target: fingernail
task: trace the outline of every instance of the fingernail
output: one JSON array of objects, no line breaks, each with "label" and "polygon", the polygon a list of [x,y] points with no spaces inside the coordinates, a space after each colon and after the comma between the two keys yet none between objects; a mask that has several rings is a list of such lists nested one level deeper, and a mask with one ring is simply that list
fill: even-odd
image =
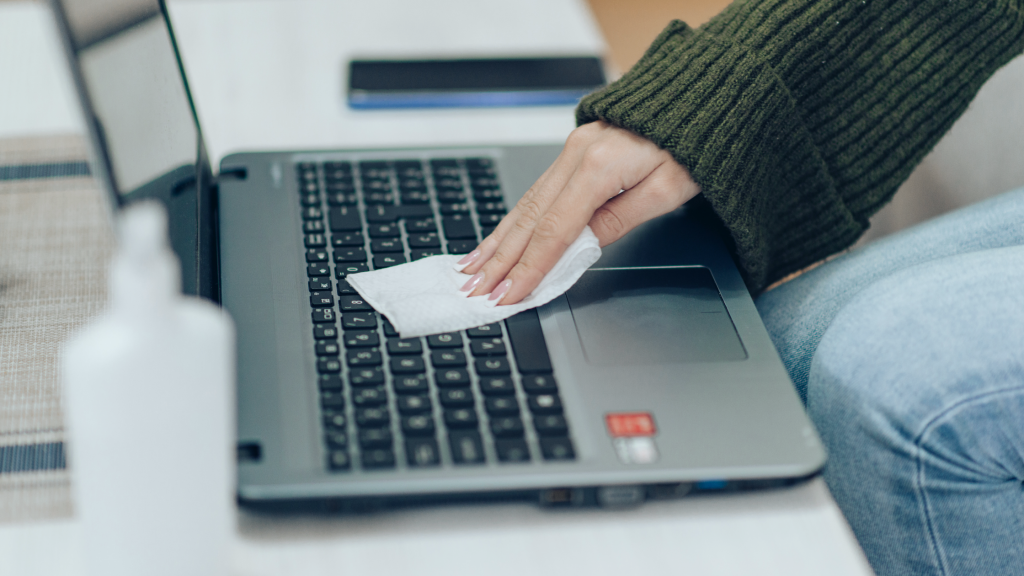
[{"label": "fingernail", "polygon": [[461,292],[470,292],[483,280],[484,276],[484,272],[479,272],[472,276],[460,289]]},{"label": "fingernail", "polygon": [[497,303],[503,298],[511,287],[512,281],[507,279],[500,283],[491,293],[488,299],[488,301]]},{"label": "fingernail", "polygon": [[481,255],[481,251],[479,249],[475,249],[457,262],[457,265],[464,267],[469,265],[476,261]]}]

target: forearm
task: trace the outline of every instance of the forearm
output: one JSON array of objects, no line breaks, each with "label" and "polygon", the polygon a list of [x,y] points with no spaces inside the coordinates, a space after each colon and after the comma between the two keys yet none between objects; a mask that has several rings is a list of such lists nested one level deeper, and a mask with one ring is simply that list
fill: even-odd
[{"label": "forearm", "polygon": [[948,129],[987,78],[1022,49],[1024,30],[1023,0],[975,1],[918,1],[754,0],[735,3],[697,32],[676,21],[662,33],[642,60],[619,81],[584,100],[576,113],[581,124],[601,118],[649,138],[668,151],[688,169],[731,232],[749,287],[758,291],[773,280],[848,246],[867,228],[867,218],[885,203],[924,155]]}]

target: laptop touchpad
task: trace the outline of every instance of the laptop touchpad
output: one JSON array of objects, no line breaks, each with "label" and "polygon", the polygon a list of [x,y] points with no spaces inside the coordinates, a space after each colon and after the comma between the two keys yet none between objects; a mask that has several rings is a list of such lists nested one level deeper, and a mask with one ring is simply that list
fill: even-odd
[{"label": "laptop touchpad", "polygon": [[701,267],[680,268],[620,269],[588,270],[566,294],[582,347],[588,363],[598,365],[673,364],[688,362],[731,361],[746,359],[746,354],[709,269]]}]

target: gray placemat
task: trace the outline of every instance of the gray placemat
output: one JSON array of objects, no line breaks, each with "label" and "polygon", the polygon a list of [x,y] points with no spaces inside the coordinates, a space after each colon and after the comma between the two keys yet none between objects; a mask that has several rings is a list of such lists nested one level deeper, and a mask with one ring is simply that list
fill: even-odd
[{"label": "gray placemat", "polygon": [[114,245],[105,199],[93,179],[87,176],[85,143],[79,135],[0,140],[0,342],[0,522],[65,516],[71,512],[67,473],[64,468],[63,435],[58,361],[62,344],[68,336],[103,308],[106,298],[106,267]]}]

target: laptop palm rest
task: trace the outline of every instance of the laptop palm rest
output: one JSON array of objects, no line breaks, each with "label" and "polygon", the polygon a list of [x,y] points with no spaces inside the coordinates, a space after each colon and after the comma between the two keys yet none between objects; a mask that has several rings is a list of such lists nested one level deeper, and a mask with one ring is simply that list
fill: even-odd
[{"label": "laptop palm rest", "polygon": [[590,269],[566,294],[584,356],[589,364],[601,366],[670,364],[745,360],[747,356],[710,271],[704,267],[664,267],[666,268]]}]

